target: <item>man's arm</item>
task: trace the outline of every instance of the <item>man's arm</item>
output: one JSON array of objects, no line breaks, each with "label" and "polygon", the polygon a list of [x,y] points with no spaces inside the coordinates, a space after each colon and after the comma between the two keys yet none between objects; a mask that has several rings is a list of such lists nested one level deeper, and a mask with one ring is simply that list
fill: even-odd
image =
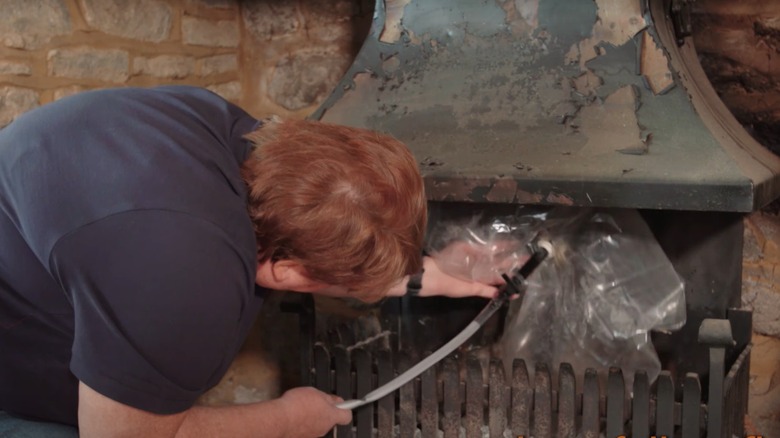
[{"label": "man's arm", "polygon": [[[423,258],[423,272],[419,296],[423,297],[442,296],[457,298],[473,297],[492,298],[496,295],[498,289],[492,285],[457,278],[442,271],[433,258],[427,256]],[[409,276],[406,276],[388,291],[387,296],[402,296],[406,294]]]},{"label": "man's arm", "polygon": [[292,438],[321,437],[337,424],[348,424],[352,418],[351,411],[340,409],[335,406],[342,399],[311,388],[296,388],[285,393],[281,398],[259,403],[222,407],[194,407],[181,413],[170,415],[159,415],[134,408],[115,401],[80,383],[79,388],[79,406],[78,411],[80,436],[84,438],[147,437],[151,438],[164,437],[241,437]]}]

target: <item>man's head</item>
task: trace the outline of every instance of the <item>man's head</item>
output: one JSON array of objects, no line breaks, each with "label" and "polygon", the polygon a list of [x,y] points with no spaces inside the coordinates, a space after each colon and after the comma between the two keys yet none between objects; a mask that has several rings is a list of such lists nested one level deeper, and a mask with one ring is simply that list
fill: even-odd
[{"label": "man's head", "polygon": [[241,170],[249,188],[249,211],[254,224],[258,247],[258,276],[299,276],[293,284],[278,283],[293,290],[313,292],[332,286],[346,287],[362,299],[378,298],[403,276],[418,271],[421,265],[420,253],[426,222],[426,204],[422,180],[416,161],[406,146],[389,136],[372,131],[311,121],[271,121],[246,137],[258,146]]}]

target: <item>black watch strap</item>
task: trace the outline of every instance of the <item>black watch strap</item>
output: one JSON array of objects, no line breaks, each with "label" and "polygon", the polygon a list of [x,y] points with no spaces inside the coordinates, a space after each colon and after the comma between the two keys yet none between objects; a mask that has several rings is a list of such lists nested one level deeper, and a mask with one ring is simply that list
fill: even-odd
[{"label": "black watch strap", "polygon": [[425,269],[421,269],[421,271],[410,276],[408,282],[407,281],[406,294],[409,296],[418,296],[422,287],[422,277]]}]

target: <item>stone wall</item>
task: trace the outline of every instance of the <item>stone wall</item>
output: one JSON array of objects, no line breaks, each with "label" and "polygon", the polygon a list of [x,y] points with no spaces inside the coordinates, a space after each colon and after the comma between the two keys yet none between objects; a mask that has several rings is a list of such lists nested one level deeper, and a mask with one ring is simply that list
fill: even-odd
[{"label": "stone wall", "polygon": [[753,0],[736,2],[731,0],[697,0],[694,4],[694,40],[703,66],[722,99],[744,126],[763,144],[780,155],[780,2],[769,0]]},{"label": "stone wall", "polygon": [[35,107],[83,90],[123,86],[151,86],[161,84],[190,84],[209,88],[258,116],[270,114],[301,118],[310,114],[332,89],[350,64],[370,25],[373,2],[360,0],[309,1],[303,0],[134,0],[0,0],[0,128],[18,115]]}]

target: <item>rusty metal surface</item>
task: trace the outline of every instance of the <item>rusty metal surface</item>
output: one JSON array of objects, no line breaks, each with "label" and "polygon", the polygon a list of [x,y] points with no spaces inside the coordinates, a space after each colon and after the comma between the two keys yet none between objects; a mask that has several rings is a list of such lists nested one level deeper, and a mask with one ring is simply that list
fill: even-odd
[{"label": "rusty metal surface", "polygon": [[489,371],[488,418],[489,436],[494,437],[502,437],[507,427],[507,409],[509,405],[509,395],[508,386],[505,378],[503,365],[500,360],[495,358],[490,360]]},{"label": "rusty metal surface", "polygon": [[425,370],[421,376],[421,399],[419,415],[422,436],[436,436],[439,426],[439,400],[437,392],[437,380],[435,367]]},{"label": "rusty metal surface", "polygon": [[530,419],[533,391],[530,385],[527,368],[525,362],[520,359],[514,359],[513,364],[511,391],[511,408],[510,421],[512,434],[515,436],[530,436]]},{"label": "rusty metal surface", "polygon": [[577,416],[576,405],[576,378],[571,364],[565,363],[560,366],[559,372],[558,399],[557,438],[574,438],[576,435],[576,420]]},{"label": "rusty metal surface", "polygon": [[470,356],[466,358],[466,401],[465,430],[466,438],[482,438],[482,427],[484,423],[484,416],[483,418],[485,396],[482,367],[480,362],[476,357]]},{"label": "rusty metal surface", "polygon": [[[417,406],[415,390],[415,386],[416,380],[412,380],[404,385],[399,390],[399,409],[398,413],[399,421],[399,432],[401,437],[413,437],[417,428]],[[411,357],[403,352],[399,352],[398,370],[407,370],[413,366],[414,362]]]},{"label": "rusty metal surface", "polygon": [[716,106],[707,103],[717,98],[711,89],[697,90],[692,103],[688,87],[693,88],[690,78],[677,75],[690,63],[699,63],[689,49],[667,50],[669,20],[664,13],[663,0],[652,0],[648,8],[639,0],[616,1],[536,0],[517,2],[502,0],[377,0],[373,27],[353,65],[325,103],[311,116],[315,119],[387,131],[410,146],[420,162],[430,200],[436,200],[728,211],[751,211],[780,195],[780,158],[764,152]]},{"label": "rusty metal surface", "polygon": [[459,438],[460,434],[461,418],[461,408],[460,381],[457,362],[453,357],[448,357],[443,360],[440,373],[443,389],[443,407],[442,424],[443,438]]},{"label": "rusty metal surface", "polygon": [[552,396],[551,380],[549,368],[546,364],[537,364],[535,368],[534,379],[534,399],[533,422],[533,436],[537,438],[549,438],[553,437]]}]

